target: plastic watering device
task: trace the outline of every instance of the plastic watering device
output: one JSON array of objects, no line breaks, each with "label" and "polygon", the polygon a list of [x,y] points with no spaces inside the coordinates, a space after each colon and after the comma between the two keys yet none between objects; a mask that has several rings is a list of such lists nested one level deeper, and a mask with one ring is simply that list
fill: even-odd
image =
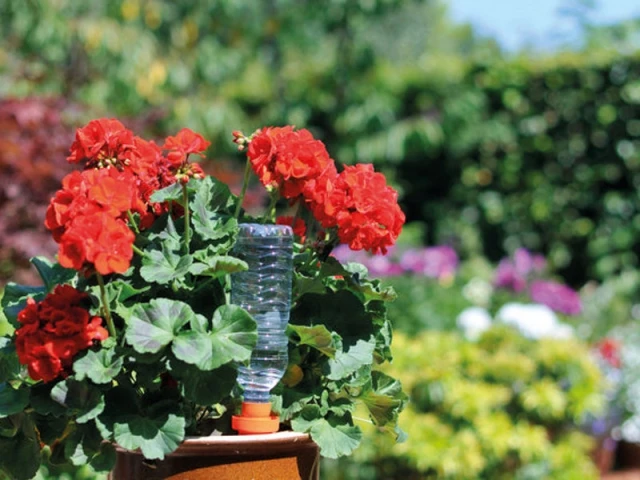
[{"label": "plastic watering device", "polygon": [[253,316],[257,323],[258,339],[248,366],[240,366],[238,370],[238,383],[243,390],[242,414],[232,417],[232,428],[242,434],[272,433],[279,430],[279,417],[271,414],[270,392],[284,375],[288,362],[288,339],[285,332],[289,319],[291,300],[293,261],[293,235],[291,227],[280,225],[241,224],[233,254],[248,263],[249,270],[232,274],[231,302],[244,308]]}]

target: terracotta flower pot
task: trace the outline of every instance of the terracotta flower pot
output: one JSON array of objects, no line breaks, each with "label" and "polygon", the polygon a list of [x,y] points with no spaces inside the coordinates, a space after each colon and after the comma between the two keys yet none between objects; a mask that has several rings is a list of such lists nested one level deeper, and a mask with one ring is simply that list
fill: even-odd
[{"label": "terracotta flower pot", "polygon": [[196,437],[187,438],[178,449],[161,461],[146,461],[140,452],[117,448],[117,459],[115,467],[108,477],[111,480],[206,480],[210,479],[223,480],[241,480],[245,479],[264,480],[284,479],[291,480],[317,480],[319,473],[319,448],[307,435],[289,431],[270,434],[256,435]]}]

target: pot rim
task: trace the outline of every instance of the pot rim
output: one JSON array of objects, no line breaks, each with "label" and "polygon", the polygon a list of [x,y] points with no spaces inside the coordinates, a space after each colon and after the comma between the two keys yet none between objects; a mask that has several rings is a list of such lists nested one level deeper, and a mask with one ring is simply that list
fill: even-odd
[{"label": "pot rim", "polygon": [[[288,448],[293,445],[302,446],[315,445],[308,434],[291,431],[281,431],[273,433],[242,435],[227,435],[191,436],[186,437],[174,452],[168,455],[181,456],[207,451],[209,455],[233,452],[237,454],[255,452],[256,448]],[[118,452],[143,455],[139,449],[134,451],[129,450],[118,445],[113,444]]]}]

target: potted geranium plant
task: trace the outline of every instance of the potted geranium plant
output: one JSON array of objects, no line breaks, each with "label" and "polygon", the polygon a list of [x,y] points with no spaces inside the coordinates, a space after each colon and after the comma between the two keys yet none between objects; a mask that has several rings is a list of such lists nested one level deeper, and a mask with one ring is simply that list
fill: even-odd
[{"label": "potted geranium plant", "polygon": [[[238,365],[247,364],[257,340],[256,321],[246,310],[229,302],[232,275],[248,268],[233,252],[240,222],[289,223],[295,233],[293,268],[293,298],[288,329],[288,370],[271,394],[274,411],[280,415],[281,428],[308,433],[326,457],[347,455],[359,444],[361,433],[352,413],[358,402],[367,407],[372,424],[398,437],[397,418],[406,398],[398,381],[378,371],[378,365],[391,359],[391,325],[386,316],[385,302],[394,299],[394,292],[369,277],[365,268],[357,264],[343,265],[329,254],[339,242],[377,253],[394,244],[404,222],[395,192],[370,165],[346,166],[340,174],[322,143],[304,129],[268,127],[247,136],[234,131],[234,140],[247,155],[247,172],[240,196],[187,158],[192,154],[203,156],[210,143],[186,128],[160,145],[140,138],[115,119],[98,119],[77,130],[68,161],[84,167],[66,176],[47,209],[45,223],[60,246],[56,262],[37,257],[31,261],[42,278],[42,286],[7,285],[2,300],[3,312],[15,331],[0,340],[0,470],[17,479],[34,477],[46,446],[53,462],[90,465],[101,472],[113,469],[116,448],[137,450],[149,461],[159,461],[176,450],[189,436],[232,435],[230,417],[237,413],[243,394],[236,381]],[[242,208],[244,192],[252,169],[269,192],[270,202],[264,215],[250,218]],[[294,214],[287,219],[275,216],[282,199]]]}]

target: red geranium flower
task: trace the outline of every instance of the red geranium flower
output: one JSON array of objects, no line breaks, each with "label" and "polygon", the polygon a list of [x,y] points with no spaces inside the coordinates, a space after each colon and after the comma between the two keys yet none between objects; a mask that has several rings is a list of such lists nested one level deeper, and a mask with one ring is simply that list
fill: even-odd
[{"label": "red geranium flower", "polygon": [[327,169],[334,168],[334,163],[322,142],[313,138],[312,134],[305,129],[295,131],[291,126],[285,127],[266,127],[251,139],[247,154],[253,168],[263,185],[280,189],[280,194],[285,198],[294,200],[302,194],[307,183],[320,177]]},{"label": "red geranium flower", "polygon": [[96,316],[92,317],[83,305],[88,299],[88,295],[68,285],[59,285],[38,304],[30,297],[26,306],[18,315],[18,320],[22,325],[16,332],[16,349],[20,363],[27,365],[31,379],[49,382],[61,376],[66,377],[71,371],[73,357],[83,350],[91,346],[94,341],[102,341],[108,337],[108,332],[102,325],[102,318]]},{"label": "red geranium flower", "polygon": [[76,130],[76,138],[71,147],[71,154],[66,160],[71,163],[79,163],[85,161],[85,168],[92,168],[98,166],[107,166],[102,163],[118,160],[126,160],[127,152],[134,147],[134,134],[124,126],[119,120],[102,118],[90,122],[84,127]]},{"label": "red geranium flower", "polygon": [[406,217],[397,203],[397,192],[387,184],[384,175],[374,171],[373,166],[369,164],[359,164],[352,166],[348,166],[341,172],[336,181],[333,193],[328,196],[332,203],[332,208],[336,210],[335,218],[338,229],[338,236],[341,242],[349,245],[352,250],[359,250],[364,249],[373,253],[386,253],[388,247],[393,245],[400,233]]},{"label": "red geranium flower", "polygon": [[300,218],[296,218],[294,223],[294,217],[290,216],[281,216],[276,219],[276,224],[281,225],[286,225],[291,226],[294,234],[299,238],[301,243],[304,243],[306,238],[306,225],[304,221]]},{"label": "red geranium flower", "polygon": [[193,153],[205,157],[202,153],[212,144],[207,141],[200,135],[187,128],[183,128],[176,136],[171,136],[167,137],[162,148],[169,151],[167,157],[170,163],[176,168],[185,163],[189,154]]}]

